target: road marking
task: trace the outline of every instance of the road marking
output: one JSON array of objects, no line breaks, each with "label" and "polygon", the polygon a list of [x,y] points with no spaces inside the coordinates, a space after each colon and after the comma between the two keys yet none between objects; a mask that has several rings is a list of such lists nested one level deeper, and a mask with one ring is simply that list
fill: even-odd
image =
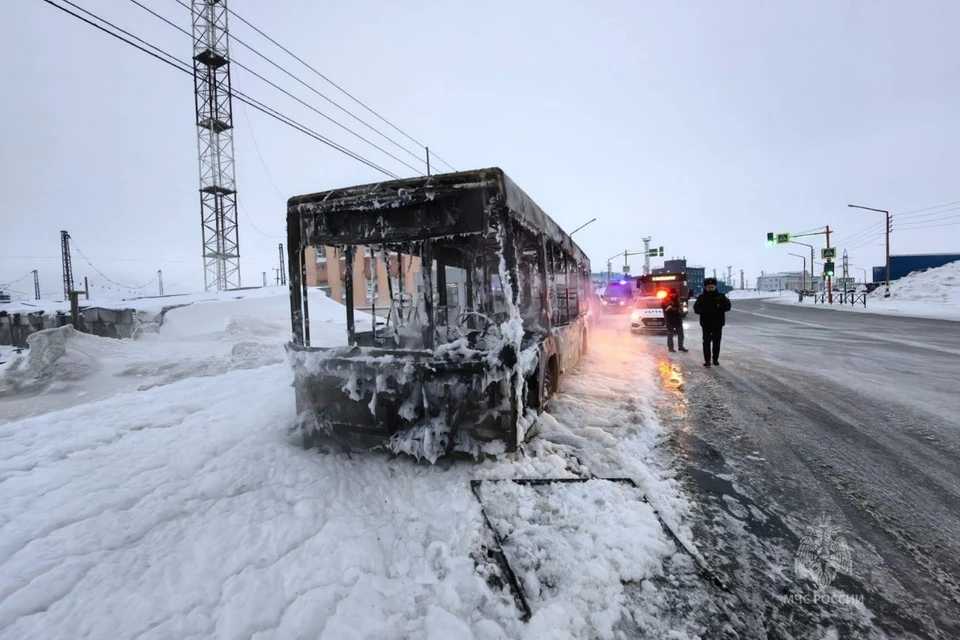
[{"label": "road marking", "polygon": [[778,320],[786,322],[808,326],[825,329],[829,329],[831,327],[814,323],[790,319],[764,314],[736,309],[732,309],[731,311],[748,314],[760,317]]},{"label": "road marking", "polygon": [[[868,340],[877,341],[906,346],[915,348],[935,351],[939,353],[948,353],[954,355],[960,355],[960,350],[907,340],[871,335],[865,338]],[[863,334],[854,330],[844,329],[839,329],[819,324],[785,318],[737,309],[730,310],[761,317],[802,325],[830,330],[836,333],[851,334],[863,338]]]}]

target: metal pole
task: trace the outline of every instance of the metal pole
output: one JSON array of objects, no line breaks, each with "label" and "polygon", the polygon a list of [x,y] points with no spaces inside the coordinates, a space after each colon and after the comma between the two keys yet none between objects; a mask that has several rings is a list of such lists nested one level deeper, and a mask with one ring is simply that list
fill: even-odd
[{"label": "metal pole", "polygon": [[35,295],[35,300],[40,300],[40,287],[39,283],[38,270],[33,270],[32,272],[34,281]]},{"label": "metal pole", "polygon": [[591,223],[597,220],[597,218],[594,218],[582,225],[568,234],[568,236],[572,236],[575,233]]},{"label": "metal pole", "polygon": [[[827,284],[827,288],[828,302],[832,303],[832,276],[826,275]],[[830,230],[829,225],[826,225],[826,248],[829,249],[830,247]]]},{"label": "metal pole", "polygon": [[428,178],[431,174],[430,157],[429,146],[425,147],[426,154],[427,174]]},{"label": "metal pole", "polygon": [[163,286],[162,274],[162,270],[158,270],[157,273],[158,278],[158,282],[159,296],[163,297],[164,293]]},{"label": "metal pole", "polygon": [[889,211],[880,209],[851,204],[848,204],[848,207],[874,211],[884,213],[886,225],[885,232],[886,247],[885,251],[886,281],[885,293],[884,297],[890,297],[889,285],[890,281],[890,234],[892,230],[891,215]]},{"label": "metal pole", "polygon": [[649,263],[650,264],[649,258],[650,256],[649,248],[649,244],[652,239],[650,236],[642,238],[644,245],[644,262],[643,275],[649,275],[650,271]]},{"label": "metal pole", "polygon": [[886,214],[886,256],[885,261],[886,271],[885,298],[890,296],[890,238],[891,228],[891,216],[888,211]]}]

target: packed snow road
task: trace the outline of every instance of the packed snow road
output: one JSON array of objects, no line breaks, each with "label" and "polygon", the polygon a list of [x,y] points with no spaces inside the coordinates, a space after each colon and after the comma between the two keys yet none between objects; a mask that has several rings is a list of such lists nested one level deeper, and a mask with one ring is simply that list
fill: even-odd
[{"label": "packed snow road", "polygon": [[[767,633],[785,636],[829,624],[854,637],[960,638],[960,401],[957,394],[960,366],[960,326],[956,322],[884,316],[787,306],[756,300],[735,300],[724,334],[720,367],[702,368],[696,319],[688,323],[690,353],[672,359],[673,375],[665,377],[660,413],[685,464],[690,492],[698,497],[696,535],[711,562],[732,582],[747,608],[762,616]],[[809,549],[809,540],[820,540],[820,556],[838,571],[819,574],[826,586],[816,592],[819,602],[796,592],[795,564]],[[872,625],[855,619],[862,608],[874,616]]]},{"label": "packed snow road", "polygon": [[[594,638],[718,636],[729,622],[728,606],[701,577],[688,521],[690,510],[659,446],[664,438],[650,400],[657,392],[654,361],[644,345],[615,330],[595,340],[580,370],[573,372],[520,455],[478,463],[460,462],[431,466],[377,454],[346,456],[303,451],[294,424],[292,373],[282,354],[288,308],[285,295],[268,299],[223,301],[174,310],[158,334],[123,343],[79,335],[67,328],[5,366],[0,397],[0,638],[437,638]],[[342,341],[341,307],[325,299],[310,303],[318,337]],[[493,552],[493,527],[533,615],[528,621]],[[529,486],[508,481],[517,478],[625,478],[638,487],[607,481]],[[481,480],[476,498],[470,481]]]}]

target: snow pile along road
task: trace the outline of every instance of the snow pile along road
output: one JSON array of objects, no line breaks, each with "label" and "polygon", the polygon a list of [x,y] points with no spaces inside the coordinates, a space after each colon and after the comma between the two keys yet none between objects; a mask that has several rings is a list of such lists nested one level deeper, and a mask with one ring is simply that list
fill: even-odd
[{"label": "snow pile along road", "polygon": [[[655,450],[662,437],[649,400],[658,387],[650,372],[668,365],[648,355],[647,341],[618,328],[595,340],[580,370],[572,372],[521,454],[483,463],[416,464],[406,457],[322,455],[299,447],[290,366],[273,358],[288,334],[286,295],[271,298],[200,303],[171,311],[157,334],[124,342],[66,334],[63,351],[93,354],[87,378],[70,376],[71,394],[49,388],[0,400],[0,409],[17,408],[20,415],[0,424],[0,638],[106,637],[179,638],[428,638],[437,639],[666,637],[673,629],[679,638],[700,633],[696,615],[677,616],[689,602],[675,585],[694,574],[693,564],[661,526],[654,509],[688,542],[691,534],[683,525],[690,508]],[[512,591],[494,578],[503,570],[486,555],[493,540],[470,484],[475,479],[510,563],[528,593],[532,619],[524,625]],[[321,297],[311,308],[314,336],[331,345],[344,341],[342,307]],[[529,487],[498,478],[629,477],[641,490],[615,482]],[[86,340],[127,350],[91,352]],[[183,366],[205,359],[217,363],[202,371]],[[139,382],[110,391],[106,389],[124,379]],[[126,375],[137,365],[144,375]]]},{"label": "snow pile along road", "polygon": [[850,312],[873,313],[951,320],[960,320],[960,260],[940,267],[921,272],[912,273],[890,283],[890,298],[885,297],[886,286],[882,284],[868,294],[866,308],[860,303],[853,305],[827,304],[815,303],[808,297],[801,304],[795,294],[772,298],[773,303],[794,305],[799,304],[812,308],[841,310]]},{"label": "snow pile along road", "polygon": [[[914,272],[890,283],[890,297],[885,300],[892,302],[920,302],[951,306],[960,307],[960,260],[939,267],[920,272]],[[886,285],[882,285],[869,294],[868,305],[873,302],[884,300]]]}]

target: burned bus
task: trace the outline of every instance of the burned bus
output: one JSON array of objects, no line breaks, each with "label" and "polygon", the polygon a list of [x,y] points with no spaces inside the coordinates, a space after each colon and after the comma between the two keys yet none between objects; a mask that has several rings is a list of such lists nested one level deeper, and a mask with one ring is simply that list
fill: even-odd
[{"label": "burned bus", "polygon": [[[287,210],[289,278],[293,336],[287,347],[293,368],[298,422],[307,448],[318,445],[357,449],[380,448],[433,461],[447,453],[462,452],[476,456],[514,451],[562,379],[588,349],[590,325],[590,264],[585,254],[558,225],[500,169],[492,168],[350,187],[290,198]],[[344,261],[343,284],[347,336],[344,347],[311,345],[305,254],[308,247],[323,247]],[[354,289],[387,290],[388,307],[359,310],[355,303]]]}]

